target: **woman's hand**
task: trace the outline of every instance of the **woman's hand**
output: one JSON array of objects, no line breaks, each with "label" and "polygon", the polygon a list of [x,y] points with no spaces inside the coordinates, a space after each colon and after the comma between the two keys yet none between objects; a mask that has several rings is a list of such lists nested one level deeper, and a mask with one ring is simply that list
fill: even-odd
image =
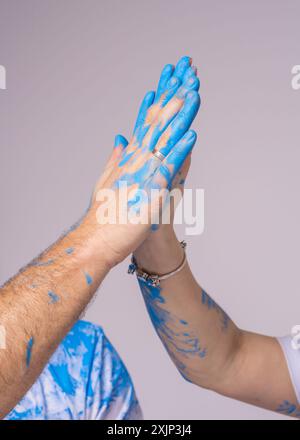
[{"label": "woman's hand", "polygon": [[[184,57],[178,64],[175,69],[171,65],[167,65],[162,72],[157,92],[148,92],[142,103],[132,138],[129,145],[123,136],[117,136],[115,148],[103,174],[96,185],[91,206],[84,221],[94,224],[96,236],[108,251],[108,265],[114,266],[137,248],[146,238],[150,232],[151,222],[160,215],[163,207],[161,197],[157,192],[153,195],[153,190],[170,189],[176,176],[189,156],[196,140],[196,133],[189,129],[199,109],[200,99],[198,92],[199,82],[194,69],[190,67],[191,59]],[[161,153],[163,160],[156,157],[153,152]]]}]

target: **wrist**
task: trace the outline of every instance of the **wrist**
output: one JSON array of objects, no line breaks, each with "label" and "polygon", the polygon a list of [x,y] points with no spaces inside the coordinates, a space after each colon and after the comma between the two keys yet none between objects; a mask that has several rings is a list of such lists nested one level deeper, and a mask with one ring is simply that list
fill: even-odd
[{"label": "wrist", "polygon": [[77,249],[76,255],[80,260],[93,265],[96,271],[100,271],[107,274],[114,265],[114,258],[103,237],[103,232],[100,226],[96,222],[92,221],[92,217],[87,213],[81,221],[74,227],[70,231],[65,238],[70,247],[73,247]]},{"label": "wrist", "polygon": [[152,232],[139,248],[133,253],[138,266],[147,272],[160,275],[173,271],[177,267],[181,264],[184,254],[184,252],[177,238],[172,226],[168,225],[161,225],[157,231]]}]

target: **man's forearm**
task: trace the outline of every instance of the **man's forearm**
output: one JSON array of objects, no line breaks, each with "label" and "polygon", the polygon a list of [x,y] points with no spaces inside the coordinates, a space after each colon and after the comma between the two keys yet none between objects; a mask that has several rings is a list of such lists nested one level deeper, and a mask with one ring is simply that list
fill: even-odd
[{"label": "man's forearm", "polygon": [[76,321],[90,300],[109,269],[108,250],[101,245],[101,238],[97,236],[98,232],[92,224],[86,218],[78,227],[71,231],[5,284],[0,290],[0,325],[5,329],[6,337],[6,349],[0,349],[0,388],[1,392],[0,407],[0,417],[4,417],[17,403],[41,372],[49,358],[65,335]]}]

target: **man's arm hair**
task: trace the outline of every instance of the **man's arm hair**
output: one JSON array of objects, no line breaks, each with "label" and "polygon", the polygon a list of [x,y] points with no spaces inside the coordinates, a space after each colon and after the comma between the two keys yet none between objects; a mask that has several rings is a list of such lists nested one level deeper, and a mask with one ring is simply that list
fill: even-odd
[{"label": "man's arm hair", "polygon": [[74,228],[2,286],[0,290],[0,324],[6,339],[0,352],[0,417],[3,418],[18,402],[34,382],[42,371],[49,358],[66,334],[77,320],[109,270],[109,266],[106,262],[109,250],[105,249],[95,232],[94,227],[85,219],[81,224]]}]

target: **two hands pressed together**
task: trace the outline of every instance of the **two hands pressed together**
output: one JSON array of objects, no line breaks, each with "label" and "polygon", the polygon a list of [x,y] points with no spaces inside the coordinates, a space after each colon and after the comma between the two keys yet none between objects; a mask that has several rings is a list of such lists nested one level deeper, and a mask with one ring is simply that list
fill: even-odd
[{"label": "two hands pressed together", "polygon": [[[132,253],[139,267],[150,273],[161,275],[171,272],[180,266],[184,254],[173,228],[172,222],[151,228],[152,218],[160,218],[166,201],[151,191],[178,188],[182,191],[191,160],[191,153],[196,141],[196,134],[190,127],[200,107],[199,80],[189,57],[183,57],[176,66],[168,65],[163,69],[156,92],[148,92],[142,102],[130,143],[121,134],[116,137],[114,149],[102,175],[96,185],[89,210],[81,221],[53,245],[3,286],[0,292],[0,323],[6,330],[6,350],[0,350],[0,416],[4,417],[19,401],[39,376],[55,349],[80,316],[108,272]],[[157,286],[139,278],[139,283],[150,318],[169,355],[184,378],[195,384],[255,405],[299,417],[300,410],[282,350],[276,339],[242,331],[198,284],[187,264],[180,271]],[[102,222],[99,213],[103,207],[105,190],[113,191],[116,201],[121,197],[121,186],[125,181],[130,195],[125,214],[142,211],[143,222],[120,222],[120,214],[111,200],[104,209],[116,213],[115,222]],[[150,197],[141,198],[141,190]]]}]

